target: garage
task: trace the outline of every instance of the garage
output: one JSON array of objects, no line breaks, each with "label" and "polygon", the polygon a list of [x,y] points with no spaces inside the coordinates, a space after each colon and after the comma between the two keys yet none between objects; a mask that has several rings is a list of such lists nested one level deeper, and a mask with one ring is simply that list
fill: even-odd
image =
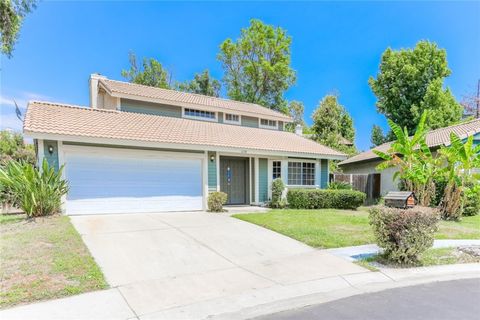
[{"label": "garage", "polygon": [[202,210],[203,198],[202,193],[202,155],[177,152],[168,152],[107,148],[71,146],[64,145],[63,154],[65,165],[65,177],[68,181],[70,188],[66,198],[66,214],[73,214],[134,213],[172,211],[183,211]]}]

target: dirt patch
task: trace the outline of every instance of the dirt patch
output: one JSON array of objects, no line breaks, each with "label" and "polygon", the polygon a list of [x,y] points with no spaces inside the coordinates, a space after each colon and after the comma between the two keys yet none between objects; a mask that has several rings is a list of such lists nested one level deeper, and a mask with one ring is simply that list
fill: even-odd
[{"label": "dirt patch", "polygon": [[53,216],[30,219],[14,219],[2,220],[0,227],[0,275],[1,279],[0,298],[0,307],[2,308],[24,303],[60,297],[105,288],[107,285],[101,272],[78,234],[66,216],[55,215]]}]

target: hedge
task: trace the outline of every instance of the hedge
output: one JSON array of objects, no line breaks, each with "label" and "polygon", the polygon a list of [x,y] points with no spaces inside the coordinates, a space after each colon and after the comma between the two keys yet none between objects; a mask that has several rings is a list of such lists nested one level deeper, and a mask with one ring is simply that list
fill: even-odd
[{"label": "hedge", "polygon": [[345,209],[356,209],[363,204],[366,198],[366,194],[362,192],[353,190],[340,190],[318,189],[290,189],[287,193],[288,206],[291,208],[302,209],[320,209],[324,208]]},{"label": "hedge", "polygon": [[369,219],[373,229],[377,245],[385,250],[383,255],[391,261],[403,264],[409,264],[416,263],[420,255],[433,245],[434,239],[434,234],[437,230],[437,226],[439,219],[439,214],[437,210],[431,208],[418,206],[410,209],[403,209],[391,208],[383,206],[377,206],[369,209]]}]

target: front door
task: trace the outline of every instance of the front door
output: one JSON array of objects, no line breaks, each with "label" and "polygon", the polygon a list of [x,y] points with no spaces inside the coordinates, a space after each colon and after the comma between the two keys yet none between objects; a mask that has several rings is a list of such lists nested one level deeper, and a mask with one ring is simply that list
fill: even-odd
[{"label": "front door", "polygon": [[221,165],[220,166],[220,187],[221,191],[227,193],[228,197],[227,204],[246,204],[247,201],[246,196],[246,189],[247,181],[246,176],[247,170],[247,159],[243,158],[231,158],[221,157],[220,160]]}]

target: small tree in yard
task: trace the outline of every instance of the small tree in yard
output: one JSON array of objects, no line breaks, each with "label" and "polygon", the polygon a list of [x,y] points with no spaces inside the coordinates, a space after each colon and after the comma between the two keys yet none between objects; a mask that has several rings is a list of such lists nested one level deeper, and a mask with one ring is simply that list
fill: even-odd
[{"label": "small tree in yard", "polygon": [[282,180],[283,179],[278,178],[274,180],[273,180],[271,188],[272,190],[272,198],[270,204],[271,208],[280,208],[285,206],[285,202],[283,198],[283,193],[285,189],[285,186]]},{"label": "small tree in yard", "polygon": [[376,150],[373,151],[385,161],[376,167],[381,170],[391,167],[395,167],[399,170],[394,174],[394,179],[400,178],[407,190],[414,191],[419,201],[419,204],[423,206],[429,206],[435,195],[435,187],[434,180],[439,167],[439,159],[434,159],[425,141],[427,131],[425,125],[427,114],[426,111],[422,116],[415,133],[412,137],[409,137],[407,127],[403,129],[392,121],[388,120],[389,125],[396,137],[396,141],[392,143],[390,150],[386,153]]},{"label": "small tree in yard", "polygon": [[[473,173],[471,169],[480,168],[480,146],[473,145],[473,136],[470,136],[465,143],[454,133],[452,132],[450,136],[451,145],[447,147],[442,147],[439,152],[447,164],[443,171],[447,181],[443,197],[440,203],[440,208],[443,218],[450,220],[458,220],[462,214],[462,204],[478,197],[478,193],[479,175]],[[474,209],[467,209],[467,214],[477,211]]]}]

